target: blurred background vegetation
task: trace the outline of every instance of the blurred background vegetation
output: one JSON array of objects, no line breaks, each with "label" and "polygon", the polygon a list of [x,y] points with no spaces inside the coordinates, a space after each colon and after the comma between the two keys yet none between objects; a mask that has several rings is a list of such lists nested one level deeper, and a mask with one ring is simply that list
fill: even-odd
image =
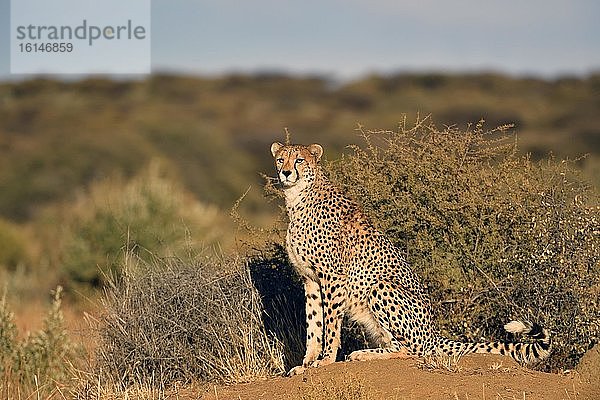
[{"label": "blurred background vegetation", "polygon": [[[485,117],[488,128],[514,122],[521,149],[539,159],[551,152],[560,157],[577,157],[590,154],[578,164],[600,185],[600,75],[550,80],[519,78],[490,74],[458,75],[422,75],[372,76],[362,80],[339,84],[317,77],[300,78],[274,74],[234,75],[211,79],[157,75],[141,81],[114,81],[98,79],[68,82],[39,79],[16,83],[0,83],[0,216],[11,221],[30,221],[43,206],[70,199],[79,190],[117,173],[131,178],[156,158],[160,158],[199,200],[227,208],[250,186],[260,182],[258,172],[272,170],[267,150],[272,140],[282,138],[283,127],[289,127],[296,142],[323,142],[330,156],[338,155],[345,145],[354,142],[357,122],[372,129],[396,129],[405,112],[412,120],[418,112],[422,116],[430,114],[438,126],[457,125],[460,129]],[[246,200],[247,206],[261,207],[260,190],[254,190]]]}]

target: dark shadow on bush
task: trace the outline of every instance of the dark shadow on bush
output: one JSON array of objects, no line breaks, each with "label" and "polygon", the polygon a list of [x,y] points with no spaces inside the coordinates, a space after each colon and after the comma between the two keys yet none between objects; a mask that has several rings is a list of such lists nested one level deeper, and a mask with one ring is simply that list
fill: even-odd
[{"label": "dark shadow on bush", "polygon": [[[287,370],[302,363],[305,350],[306,327],[305,322],[305,299],[303,287],[301,280],[289,262],[284,248],[278,244],[273,244],[271,249],[250,261],[249,266],[251,278],[261,297],[265,314],[263,318],[265,329],[284,345],[284,363]],[[342,330],[342,341],[340,350],[338,354],[338,360],[344,360],[346,355],[357,349],[365,348],[368,342],[362,329],[358,325],[345,320]]]},{"label": "dark shadow on bush", "polygon": [[265,329],[284,345],[284,362],[286,370],[302,362],[305,347],[304,340],[306,333],[305,320],[304,293],[301,281],[289,263],[285,251],[281,245],[276,244],[259,256],[252,259],[248,264],[251,278],[261,297],[264,309],[264,315],[263,320]]}]

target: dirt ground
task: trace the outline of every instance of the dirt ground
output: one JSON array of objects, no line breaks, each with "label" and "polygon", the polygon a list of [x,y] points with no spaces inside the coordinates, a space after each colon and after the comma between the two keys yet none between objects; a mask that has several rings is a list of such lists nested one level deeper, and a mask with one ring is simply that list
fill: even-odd
[{"label": "dirt ground", "polygon": [[[392,360],[346,363],[337,363],[320,369],[307,371],[304,375],[288,378],[284,377],[230,386],[208,386],[194,393],[187,393],[190,398],[217,400],[237,399],[241,400],[262,399],[266,400],[285,399],[379,399],[416,400],[420,399],[509,400],[600,400],[600,351],[597,346],[584,359],[580,370],[562,374],[548,374],[524,369],[507,357],[488,355],[470,355],[462,358],[452,372],[445,369],[426,370],[418,360]],[[364,394],[345,397],[334,396],[337,390]]]}]

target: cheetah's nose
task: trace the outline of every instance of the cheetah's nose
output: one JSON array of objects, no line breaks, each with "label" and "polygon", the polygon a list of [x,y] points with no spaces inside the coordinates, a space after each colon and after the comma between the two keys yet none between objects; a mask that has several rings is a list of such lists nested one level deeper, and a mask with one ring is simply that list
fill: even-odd
[{"label": "cheetah's nose", "polygon": [[287,178],[291,175],[292,171],[288,170],[284,170],[283,169],[282,174]]}]

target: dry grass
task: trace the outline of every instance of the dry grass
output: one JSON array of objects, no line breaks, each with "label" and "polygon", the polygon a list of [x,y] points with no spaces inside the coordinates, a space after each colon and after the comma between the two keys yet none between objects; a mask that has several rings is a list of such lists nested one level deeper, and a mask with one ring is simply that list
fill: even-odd
[{"label": "dry grass", "polygon": [[242,260],[208,260],[198,256],[185,261],[176,258],[162,259],[156,258],[150,264],[130,255],[126,261],[123,275],[111,281],[104,299],[105,312],[98,328],[101,339],[94,371],[85,389],[99,396],[126,390],[132,387],[147,387],[165,389],[177,383],[189,383],[195,381],[244,382],[283,373],[283,358],[281,345],[270,336],[263,326],[263,310],[260,298],[252,283],[248,269]]},{"label": "dry grass", "polygon": [[433,371],[443,371],[448,372],[457,373],[462,371],[462,367],[458,365],[462,356],[454,355],[447,355],[440,351],[437,351],[433,353],[422,358],[418,359],[417,363],[418,367],[424,370]]},{"label": "dry grass", "polygon": [[364,381],[357,377],[353,376],[344,375],[343,379],[339,380],[323,380],[319,378],[309,377],[307,386],[300,387],[299,392],[288,399],[313,400],[375,400],[377,397],[372,389],[368,387]]}]

